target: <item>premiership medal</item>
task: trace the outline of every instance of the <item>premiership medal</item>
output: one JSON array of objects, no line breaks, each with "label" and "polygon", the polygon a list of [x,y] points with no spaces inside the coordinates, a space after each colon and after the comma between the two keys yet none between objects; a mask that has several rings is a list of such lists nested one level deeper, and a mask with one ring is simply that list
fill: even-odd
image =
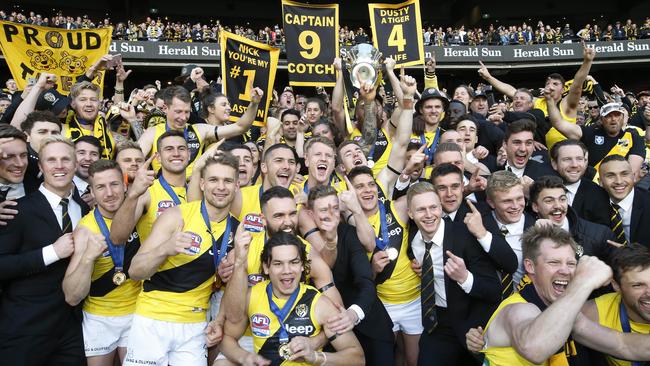
[{"label": "premiership medal", "polygon": [[386,253],[390,261],[393,261],[397,259],[399,253],[397,249],[393,247],[390,247],[386,249]]},{"label": "premiership medal", "polygon": [[114,284],[117,286],[119,286],[123,284],[126,280],[126,275],[124,272],[116,270],[116,271],[114,274],[112,279]]},{"label": "premiership medal", "polygon": [[288,343],[281,343],[278,350],[279,356],[283,358],[284,360],[288,360],[291,357],[292,353],[289,348],[289,347]]},{"label": "premiership medal", "polygon": [[367,166],[372,169],[373,168],[375,164],[374,160],[368,160],[367,162]]}]

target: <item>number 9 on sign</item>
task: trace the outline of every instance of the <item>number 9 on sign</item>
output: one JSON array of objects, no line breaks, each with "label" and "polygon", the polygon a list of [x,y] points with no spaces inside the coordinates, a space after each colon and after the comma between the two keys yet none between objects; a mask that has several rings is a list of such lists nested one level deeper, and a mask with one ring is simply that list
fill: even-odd
[{"label": "number 9 on sign", "polygon": [[298,39],[300,47],[304,49],[304,51],[300,51],[301,56],[306,59],[314,59],[318,56],[320,52],[321,46],[320,38],[316,32],[307,30],[300,33]]}]

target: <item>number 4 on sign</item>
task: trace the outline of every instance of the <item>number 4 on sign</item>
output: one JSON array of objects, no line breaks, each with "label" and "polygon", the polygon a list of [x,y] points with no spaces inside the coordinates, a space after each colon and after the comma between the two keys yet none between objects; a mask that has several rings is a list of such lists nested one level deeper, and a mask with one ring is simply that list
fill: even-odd
[{"label": "number 4 on sign", "polygon": [[388,43],[389,46],[398,48],[398,52],[403,52],[405,48],[406,41],[403,34],[403,28],[402,24],[397,24],[399,25],[394,25],[389,36]]},{"label": "number 4 on sign", "polygon": [[251,90],[252,86],[254,82],[256,70],[252,69],[254,70],[244,70],[242,75],[246,77],[245,89],[243,93],[239,94],[238,98],[243,101],[251,101],[251,96],[250,98]]}]

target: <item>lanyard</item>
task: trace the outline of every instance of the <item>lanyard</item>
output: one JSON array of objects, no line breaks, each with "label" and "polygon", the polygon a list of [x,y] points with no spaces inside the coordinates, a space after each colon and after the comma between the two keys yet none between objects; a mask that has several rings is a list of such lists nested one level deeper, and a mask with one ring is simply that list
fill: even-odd
[{"label": "lanyard", "polygon": [[[424,152],[427,157],[427,165],[431,165],[433,161],[433,156],[436,150],[440,135],[440,127],[438,127],[435,134],[435,137],[431,145],[425,147]],[[424,132],[420,137],[420,141],[422,145],[427,145],[427,141],[426,140]]]},{"label": "lanyard", "polygon": [[201,203],[201,214],[204,222],[210,235],[212,240],[213,254],[215,264],[215,268],[217,268],[222,259],[225,257],[231,229],[230,213],[226,219],[226,226],[222,236],[221,244],[220,248],[217,248],[217,242],[212,231],[211,224],[205,203],[205,199]]},{"label": "lanyard", "polygon": [[94,210],[94,217],[97,224],[101,232],[104,237],[110,254],[116,270],[121,273],[124,267],[124,257],[125,245],[114,245],[110,238],[110,233],[105,221],[98,208],[96,207]]},{"label": "lanyard", "polygon": [[388,235],[387,223],[386,216],[385,208],[384,204],[380,201],[378,201],[379,214],[380,218],[380,230],[381,238],[375,238],[376,245],[380,250],[384,250],[388,246],[390,242]]},{"label": "lanyard", "polygon": [[267,285],[266,290],[267,295],[270,309],[277,318],[280,324],[279,331],[279,340],[280,344],[289,342],[289,337],[287,331],[284,326],[284,322],[287,316],[290,312],[297,298],[298,294],[300,290],[300,286],[299,284],[281,310],[273,301],[272,285],[270,281]]},{"label": "lanyard", "polygon": [[180,199],[176,193],[164,177],[164,174],[160,174],[159,181],[159,182],[162,187],[167,193],[174,202],[176,206],[181,204],[181,200]]},{"label": "lanyard", "polygon": [[[631,327],[629,321],[629,320],[626,309],[624,305],[622,297],[621,298],[619,307],[621,328],[624,333],[631,333]],[[632,363],[631,361],[632,366],[640,366],[644,364],[644,363],[632,361]]]},{"label": "lanyard", "polygon": [[[183,130],[185,140],[188,141],[188,129],[186,125]],[[169,124],[165,123],[165,128],[166,132],[171,130],[168,125]]]},{"label": "lanyard", "polygon": [[263,184],[261,184],[259,190],[259,201],[261,202],[263,191]]}]

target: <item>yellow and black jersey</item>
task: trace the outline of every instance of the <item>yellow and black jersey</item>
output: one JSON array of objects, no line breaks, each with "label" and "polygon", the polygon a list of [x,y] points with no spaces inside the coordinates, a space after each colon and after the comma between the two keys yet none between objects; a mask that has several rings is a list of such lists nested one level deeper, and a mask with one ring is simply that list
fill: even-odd
[{"label": "yellow and black jersey", "polygon": [[[158,177],[148,189],[150,200],[148,209],[143,213],[136,226],[142,242],[144,242],[151,232],[154,221],[168,208],[176,206],[173,198],[162,186]],[[182,187],[170,186],[182,204],[186,202],[187,190],[185,186]]]},{"label": "yellow and black jersey", "polygon": [[[339,193],[346,189],[345,181],[340,179],[338,175],[333,171],[330,177],[329,184],[335,189],[337,193]],[[310,187],[309,188],[308,181],[309,175],[305,175],[303,182],[296,186],[296,188],[308,195]]]},{"label": "yellow and black jersey", "polygon": [[429,166],[433,164],[433,157],[440,140],[441,135],[446,131],[439,127],[434,131],[425,131],[422,135],[411,134],[410,138],[410,142],[417,143],[421,144],[426,146],[424,152],[427,157],[426,162],[426,166]]},{"label": "yellow and black jersey", "polygon": [[[600,325],[613,329],[620,332],[624,331],[622,326],[621,317],[621,297],[620,293],[609,293],[595,299],[596,306],[597,306],[599,319],[598,320]],[[628,319],[631,333],[650,334],[650,324],[638,323]],[[633,366],[632,362],[618,359],[611,356],[606,356],[608,364],[614,366]]]},{"label": "yellow and black jersey", "polygon": [[[391,201],[386,201],[385,208],[386,216],[387,232],[390,242],[389,246],[399,250],[398,260],[390,263],[377,277],[377,293],[380,300],[385,303],[394,304],[401,304],[410,302],[416,299],[420,296],[420,279],[410,266],[410,261],[407,254],[408,244],[408,225],[400,220],[395,213],[394,203]],[[381,219],[380,210],[368,218],[369,222],[374,229],[376,237],[381,238]],[[368,253],[369,259],[373,253]]]},{"label": "yellow and black jersey", "polygon": [[115,141],[105,118],[100,115],[98,115],[92,123],[92,131],[82,128],[82,124],[78,119],[74,112],[70,112],[67,116],[63,128],[63,136],[72,140],[73,142],[86,135],[96,137],[100,142],[102,148],[101,159],[113,160],[115,153]]},{"label": "yellow and black jersey", "polygon": [[[202,137],[198,132],[193,125],[188,124],[183,132],[187,143],[190,154],[189,163],[186,169],[186,176],[189,180],[191,176],[194,163],[197,157],[199,157],[203,151],[204,141]],[[155,132],[152,147],[150,154],[154,154],[158,152],[157,147],[157,142],[159,138],[168,128],[167,123],[155,125]],[[152,162],[153,169],[157,172],[161,169],[161,164],[156,158]]]},{"label": "yellow and black jersey", "polygon": [[[184,224],[183,231],[192,235],[193,242],[191,247],[184,253],[170,256],[161,264],[156,273],[143,283],[143,289],[138,298],[136,309],[136,314],[155,319],[172,322],[189,323],[204,322],[209,304],[209,299],[216,274],[215,255],[219,255],[219,250],[223,237],[227,235],[227,251],[233,248],[233,238],[239,222],[230,215],[221,222],[211,222],[210,227],[217,245],[217,253],[213,249],[212,238],[201,215],[201,206],[203,201],[193,201],[179,206]],[[230,232],[225,232],[229,220]]]},{"label": "yellow and black jersey", "polygon": [[[271,310],[267,293],[267,286],[271,286],[269,281],[265,281],[252,286],[248,308],[249,329],[254,339],[254,349],[256,353],[271,361],[273,365],[310,365],[306,363],[301,363],[285,361],[279,354],[280,342],[280,323],[276,316]],[[314,287],[300,283],[300,287],[296,302],[283,322],[290,341],[293,337],[312,337],[318,335],[321,331],[321,326],[315,319],[315,306],[321,295]],[[273,302],[281,309],[286,303],[288,299],[280,299],[272,295]]]},{"label": "yellow and black jersey", "polygon": [[[387,166],[390,153],[392,149],[392,143],[388,133],[383,127],[377,131],[377,138],[375,142],[374,148],[371,148],[368,160],[373,162],[368,164],[373,166],[371,168],[374,176],[376,176],[383,168]],[[362,138],[361,132],[356,128],[350,135],[351,140],[359,142]]]},{"label": "yellow and black jersey", "polygon": [[[137,231],[134,231],[130,236],[125,245],[124,250],[124,267],[123,272],[127,276],[127,280],[122,284],[118,286],[113,283],[113,278],[115,266],[108,249],[95,261],[91,279],[90,291],[83,304],[83,310],[94,315],[107,316],[122,316],[132,314],[135,309],[136,300],[141,288],[142,281],[134,281],[128,278],[128,269],[133,258],[140,247],[140,243]],[[79,225],[84,227],[97,234],[101,233],[99,226],[95,219],[93,210],[80,220]],[[109,230],[113,219],[103,218]]]},{"label": "yellow and black jersey", "polygon": [[[547,132],[546,137],[546,144],[549,150],[553,147],[554,144],[558,142],[566,139],[566,137],[553,127]],[[547,103],[545,98],[537,98],[534,102],[534,107],[543,111],[545,116],[548,117],[548,110]],[[576,123],[576,117],[571,117],[567,116],[562,107],[561,103],[559,103],[558,106],[561,115],[564,120],[571,123]]]},{"label": "yellow and black jersey", "polygon": [[[260,202],[263,191],[262,182],[259,183],[251,186],[241,187],[240,189],[242,202],[241,206],[241,210],[237,218],[241,222],[247,214],[254,214],[261,215],[261,207]],[[292,184],[289,188],[290,191],[293,191],[297,187]]]}]

